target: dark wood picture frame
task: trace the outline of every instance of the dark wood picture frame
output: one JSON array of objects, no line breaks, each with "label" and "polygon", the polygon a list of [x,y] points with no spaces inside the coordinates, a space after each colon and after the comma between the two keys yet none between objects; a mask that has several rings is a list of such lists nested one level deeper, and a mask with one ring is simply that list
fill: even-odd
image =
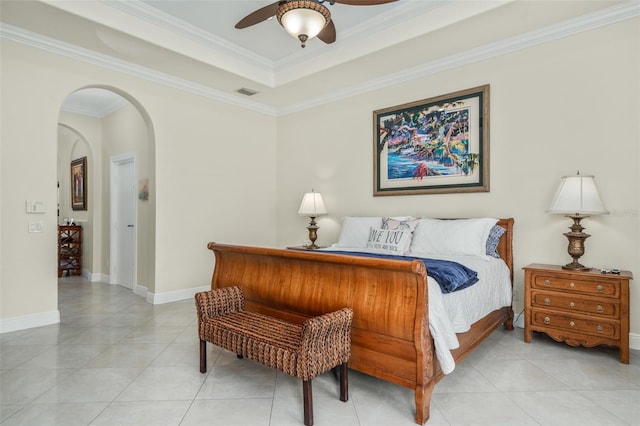
[{"label": "dark wood picture frame", "polygon": [[483,192],[489,192],[489,84],[379,110],[373,111],[374,173],[374,196]]},{"label": "dark wood picture frame", "polygon": [[87,156],[71,161],[71,198],[72,210],[87,210]]}]

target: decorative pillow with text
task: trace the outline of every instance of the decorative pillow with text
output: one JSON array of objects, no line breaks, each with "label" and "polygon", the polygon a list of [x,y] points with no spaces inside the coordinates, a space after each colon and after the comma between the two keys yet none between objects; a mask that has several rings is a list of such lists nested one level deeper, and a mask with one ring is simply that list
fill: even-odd
[{"label": "decorative pillow with text", "polygon": [[407,253],[411,244],[412,232],[406,230],[396,229],[395,230],[378,228],[371,227],[370,229],[368,241],[366,247],[386,254],[403,255]]}]

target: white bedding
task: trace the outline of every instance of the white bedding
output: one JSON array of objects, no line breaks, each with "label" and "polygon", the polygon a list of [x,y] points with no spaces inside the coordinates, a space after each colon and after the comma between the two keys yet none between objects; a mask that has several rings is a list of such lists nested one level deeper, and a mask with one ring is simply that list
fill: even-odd
[{"label": "white bedding", "polygon": [[432,277],[428,277],[429,285],[429,324],[436,348],[436,354],[444,373],[448,374],[454,370],[455,364],[450,350],[458,347],[459,343],[455,333],[460,333],[468,331],[472,324],[493,311],[502,307],[511,305],[512,295],[512,289],[510,281],[510,271],[502,259],[498,259],[488,256],[479,257],[473,256],[454,256],[438,257],[434,255],[429,257],[451,260],[465,265],[478,273],[479,282],[469,287],[452,293],[442,294],[439,286]]},{"label": "white bedding", "polygon": [[[462,264],[477,272],[479,282],[467,288],[451,293],[443,294],[437,282],[433,278],[428,277],[429,326],[434,341],[437,358],[445,375],[451,373],[455,367],[455,362],[450,351],[459,347],[459,343],[456,334],[468,331],[473,323],[495,310],[505,306],[510,306],[512,298],[512,289],[510,281],[510,272],[503,260],[487,256],[454,256],[430,255],[429,258],[451,260]],[[360,249],[350,249],[333,246],[327,250],[336,251],[376,252],[374,250]],[[407,256],[424,257],[424,255],[407,253]]]}]

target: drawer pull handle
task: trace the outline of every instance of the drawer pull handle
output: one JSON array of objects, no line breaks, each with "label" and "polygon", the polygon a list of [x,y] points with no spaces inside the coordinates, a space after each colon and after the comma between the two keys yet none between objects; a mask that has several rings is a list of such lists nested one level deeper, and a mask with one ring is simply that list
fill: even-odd
[{"label": "drawer pull handle", "polygon": [[603,331],[604,331],[602,326],[600,325],[598,325],[596,329],[598,331],[596,332],[603,333]]},{"label": "drawer pull handle", "polygon": [[544,284],[544,285],[548,287],[551,286],[551,283],[549,279],[545,279]]},{"label": "drawer pull handle", "polygon": [[551,302],[549,298],[545,298],[544,303],[546,305],[550,305]]},{"label": "drawer pull handle", "polygon": [[576,287],[575,286],[575,283],[573,282],[572,282],[568,285],[572,288]]},{"label": "drawer pull handle", "polygon": [[575,307],[575,302],[571,301],[569,304],[569,305],[571,308]]},{"label": "drawer pull handle", "polygon": [[575,322],[574,321],[570,321],[570,326],[573,327],[575,326]]},{"label": "drawer pull handle", "polygon": [[545,317],[544,319],[544,323],[547,324],[549,324],[551,321],[549,317]]},{"label": "drawer pull handle", "polygon": [[604,289],[604,288],[600,283],[597,287],[597,291],[600,293],[602,293]]},{"label": "drawer pull handle", "polygon": [[599,311],[600,313],[604,311],[603,307],[602,305],[598,305],[596,309],[598,313]]}]

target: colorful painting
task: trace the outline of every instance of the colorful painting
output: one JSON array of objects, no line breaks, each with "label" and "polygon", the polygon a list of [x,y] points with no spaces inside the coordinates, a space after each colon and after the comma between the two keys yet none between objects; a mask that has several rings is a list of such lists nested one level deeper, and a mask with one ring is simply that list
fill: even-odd
[{"label": "colorful painting", "polygon": [[374,111],[374,196],[464,192],[489,192],[489,85],[479,87],[381,110]]},{"label": "colorful painting", "polygon": [[87,210],[87,156],[71,161],[71,202],[73,210]]}]

